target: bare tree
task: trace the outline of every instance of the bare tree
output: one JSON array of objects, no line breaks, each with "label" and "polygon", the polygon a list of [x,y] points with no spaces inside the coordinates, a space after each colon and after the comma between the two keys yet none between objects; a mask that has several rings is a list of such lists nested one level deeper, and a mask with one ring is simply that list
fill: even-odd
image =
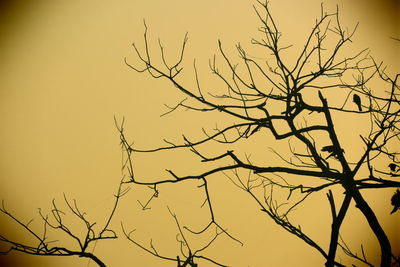
[{"label": "bare tree", "polygon": [[[146,203],[139,202],[143,210],[148,210],[161,191],[161,185],[173,186],[194,179],[204,199],[201,207],[207,210],[207,223],[189,227],[182,223],[182,216],[168,206],[169,213],[176,227],[176,241],[180,249],[172,255],[159,251],[151,239],[149,245],[144,245],[121,221],[121,233],[133,244],[152,256],[175,263],[178,267],[197,266],[203,261],[219,266],[226,266],[220,259],[216,260],[206,253],[223,236],[242,246],[242,241],[218,219],[208,181],[218,175],[225,176],[260,208],[261,212],[282,228],[320,253],[327,266],[344,266],[338,255],[338,248],[354,261],[373,266],[362,245],[360,253],[355,252],[341,234],[341,229],[352,202],[364,217],[380,246],[381,266],[399,265],[400,257],[393,255],[390,241],[374,211],[362,192],[380,189],[399,188],[400,165],[397,148],[399,137],[399,74],[389,77],[382,64],[370,57],[367,49],[355,53],[347,51],[357,27],[349,31],[341,25],[338,10],[327,14],[321,5],[321,13],[306,38],[295,58],[287,56],[293,45],[282,45],[283,34],[270,12],[268,3],[260,1],[254,9],[260,23],[259,32],[260,36],[251,40],[251,46],[267,55],[266,59],[256,57],[240,44],[236,45],[239,63],[235,63],[223,47],[222,42],[218,42],[219,55],[209,61],[211,73],[219,81],[218,90],[203,86],[195,61],[193,65],[193,85],[185,85],[181,79],[188,38],[185,34],[176,62],[170,64],[163,45],[158,41],[160,57],[155,59],[145,23],[144,48],[133,45],[136,62],[125,61],[135,72],[148,74],[153,78],[167,80],[183,95],[183,99],[169,109],[163,116],[183,109],[189,112],[201,112],[212,115],[223,114],[227,119],[222,126],[211,130],[201,129],[204,137],[196,141],[184,135],[180,144],[165,140],[165,146],[141,149],[128,140],[123,121],[116,123],[124,156],[122,169],[128,174],[120,182],[113,206],[101,227],[94,227],[99,223],[90,221],[75,202],[63,197],[69,214],[83,225],[84,232],[77,231],[68,223],[67,214],[53,201],[50,216],[38,210],[44,230],[38,232],[30,221],[25,223],[2,205],[0,212],[33,237],[33,242],[23,242],[0,233],[0,243],[10,246],[2,255],[16,251],[33,255],[60,256],[77,256],[91,259],[101,267],[106,264],[88,248],[99,241],[118,238],[118,231],[109,227],[121,198],[128,190],[124,186],[149,188],[152,192]],[[215,167],[206,167],[199,173],[190,172],[182,175],[173,170],[166,170],[169,177],[149,180],[136,174],[135,156],[139,153],[174,152],[180,149],[188,150],[203,163],[213,163]],[[329,246],[324,247],[296,222],[295,210],[302,209],[311,196],[322,192],[331,215]],[[339,133],[348,131],[337,121],[345,115],[368,124],[358,133],[361,147],[346,146]],[[246,140],[255,140],[271,147],[268,153],[278,158],[279,162],[251,158],[251,151],[237,152],[236,145]],[[396,213],[400,207],[400,191],[397,189],[387,203],[393,205],[392,213]],[[74,242],[70,247],[68,242],[49,240],[50,233],[59,232]],[[272,143],[279,140],[287,141],[288,152],[272,149]],[[210,151],[202,147],[208,144],[224,146],[224,152]],[[196,238],[206,240],[199,245],[191,241]],[[351,149],[359,152],[346,154]]]},{"label": "bare tree", "polygon": [[[317,250],[326,261],[326,266],[344,266],[337,259],[337,247],[341,248],[345,254],[359,261],[372,266],[362,248],[361,256],[351,250],[340,235],[340,229],[352,201],[362,214],[380,245],[381,266],[389,266],[396,260],[392,252],[391,243],[376,215],[361,192],[369,189],[398,188],[400,183],[394,179],[399,175],[398,153],[393,144],[398,144],[399,89],[398,74],[393,78],[388,77],[382,65],[375,62],[366,49],[352,54],[346,50],[351,43],[357,26],[351,31],[341,25],[338,8],[334,13],[326,13],[321,5],[321,12],[295,59],[288,59],[285,54],[291,46],[283,46],[281,40],[283,35],[270,12],[268,2],[260,2],[255,11],[261,25],[259,29],[261,36],[251,40],[251,44],[261,49],[269,58],[264,60],[254,57],[240,43],[236,47],[240,62],[236,64],[225,51],[221,42],[217,42],[223,65],[218,64],[217,56],[210,60],[211,73],[224,85],[225,93],[201,86],[198,70],[194,62],[193,69],[195,76],[192,86],[185,85],[181,80],[185,51],[188,39],[185,34],[178,58],[174,63],[169,63],[163,46],[159,40],[160,59],[154,56],[148,36],[148,29],[145,23],[144,48],[139,48],[134,42],[133,47],[138,63],[126,59],[126,64],[138,73],[146,73],[156,79],[166,79],[183,94],[184,99],[168,110],[167,114],[182,109],[193,112],[222,113],[233,122],[229,125],[204,132],[204,139],[190,140],[185,136],[180,144],[165,140],[166,146],[142,149],[129,142],[122,124],[118,127],[123,147],[126,154],[126,165],[129,175],[128,183],[151,188],[155,192],[144,206],[145,209],[158,193],[160,184],[174,184],[189,180],[201,180],[206,205],[209,210],[210,218],[209,224],[202,230],[197,232],[184,227],[186,231],[200,235],[209,227],[214,226],[233,239],[238,241],[216,221],[207,181],[219,173],[228,177],[232,183],[253,198],[262,211],[281,227]],[[203,162],[219,162],[219,166],[202,172],[179,175],[172,170],[167,170],[171,178],[149,181],[134,174],[134,153],[154,153],[158,151],[188,149]],[[332,215],[329,248],[324,248],[293,222],[292,211],[300,208],[310,195],[321,191],[325,192]],[[290,151],[289,155],[271,149],[271,153],[281,158],[281,163],[273,164],[267,162],[261,164],[249,157],[250,151],[244,156],[233,150],[235,144],[265,133],[271,133],[275,140],[286,140]],[[344,145],[337,132],[347,130],[338,128],[336,121],[343,113],[355,119],[367,118],[368,126],[358,134],[363,146],[355,149],[363,152],[346,154]],[[212,142],[233,146],[223,153],[203,152],[201,146]],[[189,261],[199,255],[199,251],[188,249],[182,253]],[[153,250],[142,247],[130,235],[126,234],[131,241],[156,256],[161,256]],[[276,197],[276,191],[286,192],[288,196],[286,202]],[[372,88],[375,80],[380,80],[384,87]],[[390,161],[391,165],[382,167],[382,157]],[[343,202],[338,201],[344,193]],[[266,137],[267,145],[272,141]],[[182,227],[178,226],[183,237]],[[179,259],[178,266],[182,266]]]}]

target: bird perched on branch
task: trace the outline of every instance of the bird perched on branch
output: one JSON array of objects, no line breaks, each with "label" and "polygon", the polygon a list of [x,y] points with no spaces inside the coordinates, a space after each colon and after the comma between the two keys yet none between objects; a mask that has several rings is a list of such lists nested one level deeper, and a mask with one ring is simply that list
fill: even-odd
[{"label": "bird perched on branch", "polygon": [[395,172],[399,171],[400,168],[399,165],[395,164],[396,163],[391,163],[387,166],[390,168],[391,172]]},{"label": "bird perched on branch", "polygon": [[327,159],[333,156],[337,159],[338,157],[339,152],[345,153],[343,149],[338,149],[333,145],[328,145],[330,146],[325,146],[320,150],[323,151],[330,153],[326,159]]},{"label": "bird perched on branch", "polygon": [[353,101],[358,107],[359,111],[362,111],[361,103],[361,99],[359,95],[355,94],[353,96]]},{"label": "bird perched on branch", "polygon": [[400,207],[400,191],[398,188],[394,194],[391,199],[391,203],[394,207],[392,211],[391,210],[391,214],[392,214],[397,211]]}]

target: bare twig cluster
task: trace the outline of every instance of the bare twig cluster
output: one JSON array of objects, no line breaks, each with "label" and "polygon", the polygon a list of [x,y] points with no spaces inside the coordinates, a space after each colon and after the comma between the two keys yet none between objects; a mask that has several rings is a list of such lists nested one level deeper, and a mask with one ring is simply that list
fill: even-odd
[{"label": "bare twig cluster", "polygon": [[[120,199],[127,191],[122,189],[123,184],[121,180],[115,199],[113,207],[106,217],[104,225],[98,229],[94,229],[97,222],[92,222],[87,219],[86,213],[82,212],[78,206],[76,200],[71,201],[64,195],[64,201],[68,210],[72,216],[68,216],[68,213],[63,211],[53,199],[52,203],[52,209],[50,215],[46,215],[39,209],[40,218],[43,224],[43,231],[38,231],[35,227],[31,226],[32,220],[26,223],[19,219],[5,208],[4,201],[0,210],[1,213],[7,216],[32,237],[34,241],[27,241],[25,242],[17,241],[2,234],[0,236],[0,242],[10,245],[8,250],[0,253],[4,254],[8,254],[13,251],[17,251],[33,255],[44,256],[76,256],[92,260],[100,266],[106,266],[102,260],[92,252],[89,251],[89,245],[95,246],[98,241],[113,239],[117,238],[117,233],[109,226],[114,215]],[[78,231],[71,225],[67,225],[70,217],[78,219],[79,223],[83,225],[84,231]],[[52,239],[51,229],[55,230],[66,239],[60,242]],[[74,242],[68,246],[66,240],[71,238]]]}]

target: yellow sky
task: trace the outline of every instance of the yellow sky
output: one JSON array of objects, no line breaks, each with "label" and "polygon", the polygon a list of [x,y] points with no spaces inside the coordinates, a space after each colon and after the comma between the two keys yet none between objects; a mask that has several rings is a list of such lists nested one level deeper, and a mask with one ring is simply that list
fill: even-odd
[{"label": "yellow sky", "polygon": [[[62,193],[77,200],[80,206],[97,219],[102,217],[99,212],[109,208],[121,175],[121,154],[118,134],[114,126],[113,116],[120,119],[125,115],[127,131],[139,146],[158,146],[165,139],[179,141],[182,133],[200,137],[202,125],[211,129],[214,125],[201,114],[176,113],[160,119],[159,115],[166,111],[164,104],[174,105],[181,98],[174,88],[161,81],[156,81],[132,72],[124,63],[124,57],[134,60],[131,42],[142,43],[143,18],[149,26],[149,35],[155,46],[159,36],[172,55],[186,32],[190,32],[187,55],[189,65],[195,57],[203,73],[207,73],[208,60],[217,52],[217,40],[221,39],[228,52],[232,51],[237,42],[249,47],[250,38],[256,34],[258,24],[250,1],[206,0],[202,1],[162,0],[142,1],[135,0],[107,1],[103,0],[71,1],[21,1],[5,1],[0,7],[0,198],[5,200],[6,206],[26,221],[37,216],[37,208],[48,210],[54,197],[62,204]],[[243,248],[228,240],[219,241],[212,255],[232,266],[254,266],[291,266],[322,266],[323,260],[316,252],[274,225],[270,219],[261,214],[250,200],[222,177],[212,183],[218,210],[223,214],[221,221],[246,244]],[[400,38],[399,21],[399,4],[395,1],[328,0],[324,3],[326,11],[333,11],[338,3],[343,24],[350,28],[360,22],[354,45],[359,49],[369,47],[377,61],[383,60],[392,74],[400,69],[399,52],[400,44],[389,37]],[[139,241],[147,245],[151,236],[160,248],[174,254],[175,231],[172,218],[167,214],[166,203],[173,203],[179,189],[165,188],[165,197],[161,198],[149,213],[140,212],[136,199],[145,199],[151,193],[135,189],[124,199],[115,226],[118,230],[121,218],[131,229],[137,228]],[[276,0],[271,2],[272,11],[285,36],[285,42],[295,42],[298,47],[319,14],[320,1],[314,0],[304,1]],[[123,239],[97,245],[96,252],[111,266],[172,266],[149,256]],[[200,169],[201,165],[182,151],[173,156],[143,155],[137,158],[138,172],[145,177],[165,176],[164,169],[176,167],[182,170]],[[310,228],[315,228],[313,235],[322,242],[326,242],[329,223],[321,227],[317,224],[322,214],[329,216],[325,195],[320,194],[325,209],[316,214],[310,211],[321,207],[310,202],[306,218],[300,216],[299,220]],[[18,256],[15,261],[24,266],[87,266],[87,261],[78,258],[56,259]],[[192,195],[184,191],[176,204],[183,204],[182,213],[177,215],[183,218],[200,202],[188,199]],[[366,227],[351,228],[361,241]],[[354,211],[354,217],[345,222],[351,226],[353,221],[364,219]],[[382,208],[377,214],[386,214],[387,200],[379,204]],[[193,81],[193,75],[188,69],[186,83]],[[158,229],[160,220],[165,221],[166,229]],[[0,222],[11,229],[15,228],[1,218]],[[400,213],[391,217],[398,225]],[[394,221],[385,224],[390,228]],[[217,188],[224,188],[222,194]]]}]

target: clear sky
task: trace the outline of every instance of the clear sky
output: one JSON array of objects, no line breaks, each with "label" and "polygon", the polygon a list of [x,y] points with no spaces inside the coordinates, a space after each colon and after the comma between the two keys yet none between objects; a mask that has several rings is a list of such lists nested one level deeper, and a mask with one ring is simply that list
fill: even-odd
[{"label": "clear sky", "polygon": [[[255,1],[206,0],[202,1],[174,0],[167,1],[155,0],[148,1],[128,0],[113,1],[97,0],[78,1],[47,0],[29,1],[1,1],[0,9],[0,199],[4,200],[7,208],[26,221],[37,217],[37,207],[48,212],[53,197],[62,205],[63,192],[78,203],[89,215],[101,221],[103,211],[109,209],[121,175],[121,156],[118,133],[114,125],[114,116],[118,119],[125,117],[128,134],[141,147],[154,147],[161,144],[163,138],[178,141],[182,133],[195,137],[201,136],[201,127],[212,128],[215,124],[204,116],[182,112],[161,118],[158,116],[166,111],[164,104],[172,105],[181,99],[173,87],[162,81],[156,81],[133,72],[124,64],[124,58],[134,62],[132,42],[142,43],[144,18],[149,28],[149,36],[156,50],[158,37],[162,40],[168,52],[173,56],[183,37],[188,32],[187,62],[189,67],[195,57],[202,74],[207,75],[208,60],[218,51],[217,40],[221,40],[228,51],[232,51],[237,42],[250,47],[250,38],[257,34],[258,23],[252,6]],[[246,243],[243,248],[228,240],[219,241],[211,254],[233,266],[273,266],[321,266],[324,262],[315,251],[282,230],[258,211],[251,201],[224,178],[216,178],[212,185],[222,223]],[[376,61],[384,61],[390,75],[400,70],[400,44],[389,37],[400,38],[399,1],[325,0],[324,5],[326,11],[334,11],[338,4],[343,24],[350,28],[359,23],[354,43],[356,49],[369,48]],[[151,192],[133,189],[122,203],[114,227],[118,230],[121,219],[131,229],[136,229],[138,240],[148,245],[151,237],[160,249],[174,253],[172,247],[176,246],[174,223],[166,208],[167,204],[182,212],[181,217],[192,217],[193,209],[199,203],[190,199],[192,190],[179,188],[165,188],[165,193],[147,213],[141,212],[136,199],[146,199]],[[285,41],[300,46],[320,12],[320,1],[272,0],[271,9],[284,35]],[[173,266],[150,256],[125,240],[100,242],[95,251],[111,266]],[[163,170],[167,168],[177,168],[183,171],[202,169],[201,165],[182,151],[174,155],[144,155],[137,158],[138,175],[149,177],[167,177]],[[298,217],[321,243],[326,243],[327,219],[322,227],[319,222],[322,216],[329,216],[326,198],[320,194],[321,199],[307,205],[307,213]],[[77,258],[56,259],[21,256],[13,252],[15,266],[88,266],[88,261]],[[374,241],[365,225],[360,227],[357,222],[364,219],[355,211],[353,217],[345,222],[351,243],[358,248],[362,241],[367,245]],[[374,203],[396,245],[400,248],[400,239],[394,236],[394,225],[400,222],[399,212],[388,218],[390,191]],[[8,229],[20,238],[25,237],[16,227],[0,216],[0,228]],[[193,74],[188,70],[184,82],[193,82]],[[372,257],[376,244],[367,249]]]}]

